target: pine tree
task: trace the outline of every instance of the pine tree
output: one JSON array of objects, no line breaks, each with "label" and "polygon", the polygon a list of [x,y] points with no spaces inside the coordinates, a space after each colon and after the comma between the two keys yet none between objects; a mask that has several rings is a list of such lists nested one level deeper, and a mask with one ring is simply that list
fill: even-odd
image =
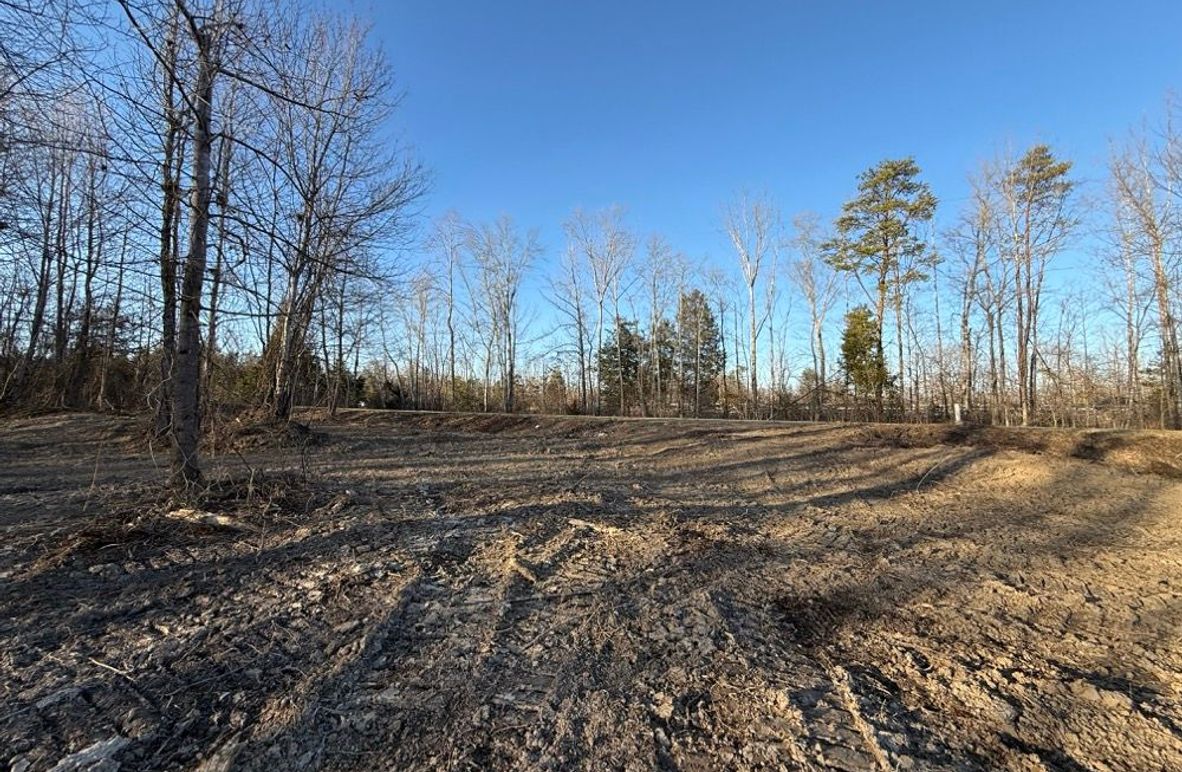
[{"label": "pine tree", "polygon": [[677,355],[683,401],[691,406],[692,414],[696,417],[712,412],[718,400],[718,377],[725,367],[725,359],[722,352],[721,334],[708,300],[702,292],[696,289],[681,296],[678,306],[678,327],[681,336],[677,343]]},{"label": "pine tree", "polygon": [[847,385],[853,387],[855,399],[861,401],[872,395],[879,398],[888,384],[888,375],[880,345],[881,337],[880,326],[870,309],[864,305],[853,309],[846,314],[841,346],[841,368],[845,374]]},{"label": "pine tree", "polygon": [[[904,288],[909,283],[926,279],[921,267],[933,265],[935,259],[915,232],[915,225],[932,219],[937,203],[927,184],[918,180],[920,169],[912,157],[886,160],[859,175],[858,196],[844,204],[842,214],[835,223],[838,236],[823,246],[826,261],[836,269],[852,273],[874,306],[873,317],[877,321],[876,356],[885,362],[882,335],[882,323],[889,298],[893,299],[898,333],[897,337],[899,377],[903,371],[902,313]],[[875,393],[876,418],[881,418],[883,411],[883,393],[880,387]],[[867,279],[874,281],[873,290],[866,284]]]},{"label": "pine tree", "polygon": [[1033,421],[1036,408],[1039,316],[1047,263],[1052,256],[1062,249],[1067,238],[1077,225],[1068,203],[1075,184],[1067,178],[1072,166],[1071,162],[1058,160],[1047,145],[1035,145],[1007,173],[1002,181],[1002,190],[1008,216],[1009,243],[1007,247],[1014,265],[1016,347],[1019,399],[1023,426]]},{"label": "pine tree", "polygon": [[622,320],[613,327],[598,354],[598,365],[601,381],[601,405],[603,410],[618,415],[628,415],[638,396],[641,354],[645,347],[645,341],[637,331],[636,323]]},{"label": "pine tree", "polygon": [[546,374],[541,385],[541,397],[543,412],[556,413],[569,412],[572,405],[568,403],[568,389],[564,375],[559,367],[552,367]]}]

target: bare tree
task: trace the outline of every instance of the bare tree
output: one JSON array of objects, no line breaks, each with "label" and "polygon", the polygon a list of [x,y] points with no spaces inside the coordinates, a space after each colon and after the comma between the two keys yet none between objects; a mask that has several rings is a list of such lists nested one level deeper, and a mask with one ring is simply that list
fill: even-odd
[{"label": "bare tree", "polygon": [[[597,315],[595,335],[596,341],[595,350],[591,361],[597,361],[603,347],[604,317],[607,299],[618,290],[618,281],[632,258],[635,244],[634,236],[623,226],[623,209],[617,205],[593,214],[577,209],[565,224],[566,233],[576,251],[582,256],[591,279]],[[597,386],[594,396],[594,412],[598,415],[601,409],[600,390]],[[600,376],[597,372],[597,382]]]},{"label": "bare tree", "polygon": [[[181,22],[178,7],[168,18],[162,49],[158,55],[159,75],[157,79],[163,117],[160,175],[160,220],[158,254],[161,295],[161,332],[162,336],[159,389],[155,420],[156,436],[162,438],[170,436],[173,424],[174,383],[177,337],[177,288],[179,256],[179,229],[182,199],[180,179],[185,145],[182,134],[191,118],[181,103],[181,78],[178,48],[180,44]],[[130,15],[131,9],[125,6],[125,11]]]},{"label": "bare tree", "polygon": [[448,366],[449,400],[454,402],[457,389],[456,358],[456,302],[457,274],[460,269],[465,241],[465,226],[457,212],[450,211],[437,221],[431,239],[431,244],[442,267],[443,287],[446,306],[446,324],[448,340],[447,362]]},{"label": "bare tree", "polygon": [[994,341],[994,318],[999,313],[994,304],[995,294],[981,290],[982,279],[991,285],[993,275],[989,273],[990,261],[995,254],[997,229],[994,202],[990,195],[990,190],[983,177],[969,181],[974,189],[968,208],[963,212],[957,225],[945,236],[950,252],[957,257],[959,272],[957,278],[960,288],[959,340],[960,346],[960,398],[969,413],[973,411],[974,399],[976,356],[973,332],[973,312],[979,303],[988,315],[988,333],[990,337],[990,369],[992,394],[997,397],[998,382],[996,356]]},{"label": "bare tree", "polygon": [[[1114,276],[1105,271],[1104,282],[1110,291],[1116,306],[1116,314],[1125,325],[1121,368],[1124,374],[1124,401],[1128,415],[1126,425],[1136,427],[1144,426],[1140,371],[1141,367],[1140,351],[1144,335],[1144,324],[1151,301],[1147,299],[1152,293],[1145,292],[1140,265],[1142,256],[1137,252],[1134,220],[1123,206],[1118,191],[1114,190],[1112,199],[1113,221],[1110,231],[1111,241],[1101,254],[1101,258]],[[1168,392],[1168,387],[1162,391],[1164,397]]]},{"label": "bare tree", "polygon": [[516,388],[521,306],[520,291],[524,276],[541,251],[536,232],[532,230],[524,235],[519,234],[510,217],[502,216],[493,223],[475,227],[470,231],[469,249],[477,270],[479,287],[490,317],[490,326],[497,333],[492,338],[500,343],[496,353],[499,360],[502,384],[503,410],[513,412],[516,407]]},{"label": "bare tree", "polygon": [[826,392],[828,380],[824,334],[825,321],[837,297],[837,292],[840,287],[839,276],[822,258],[821,250],[820,221],[817,215],[804,212],[793,219],[794,234],[792,244],[798,256],[791,266],[792,277],[808,306],[811,320],[809,340],[810,355],[816,382],[810,400],[814,420],[820,420],[824,413]]},{"label": "bare tree", "polygon": [[1177,142],[1167,125],[1165,156],[1156,158],[1145,137],[1134,136],[1127,147],[1110,160],[1110,176],[1121,233],[1124,259],[1135,262],[1146,260],[1151,272],[1154,299],[1156,303],[1163,370],[1162,387],[1166,427],[1182,429],[1182,356],[1179,351],[1172,270],[1169,264],[1175,250],[1173,242],[1178,236],[1171,193],[1178,182],[1172,176],[1172,153]]},{"label": "bare tree", "polygon": [[214,101],[217,76],[227,53],[227,28],[235,27],[240,22],[230,14],[223,15],[217,7],[208,15],[200,16],[178,3],[186,27],[194,45],[196,76],[187,100],[190,104],[192,156],[191,180],[192,190],[188,204],[188,245],[179,301],[173,418],[173,481],[177,489],[191,489],[203,480],[198,451],[201,435],[201,339],[200,318],[203,282],[205,277],[211,200],[211,161],[214,143]]},{"label": "bare tree", "polygon": [[271,385],[268,402],[272,416],[283,421],[290,417],[294,395],[297,359],[303,349],[314,309],[322,289],[333,272],[346,272],[372,279],[382,278],[369,266],[370,249],[401,237],[408,207],[424,192],[420,168],[398,148],[386,148],[381,128],[394,106],[385,99],[390,89],[385,60],[366,46],[366,32],[358,26],[319,18],[305,28],[292,29],[293,50],[302,53],[282,74],[282,88],[268,93],[267,106],[275,115],[273,156],[284,171],[279,200],[289,202],[294,221],[282,236],[285,289],[277,311],[278,321],[267,349]]},{"label": "bare tree", "polygon": [[761,313],[756,300],[756,285],[765,262],[772,258],[778,245],[779,213],[766,196],[754,196],[744,194],[726,208],[724,215],[724,227],[738,258],[748,297],[749,395],[748,415],[756,418],[759,414],[758,370],[758,338],[768,318],[766,310]]},{"label": "bare tree", "polygon": [[570,329],[574,345],[579,384],[579,411],[586,414],[590,405],[590,385],[589,381],[590,357],[590,338],[585,300],[587,292],[584,286],[581,256],[571,243],[563,253],[558,276],[551,280],[550,301],[565,320],[563,326]]}]

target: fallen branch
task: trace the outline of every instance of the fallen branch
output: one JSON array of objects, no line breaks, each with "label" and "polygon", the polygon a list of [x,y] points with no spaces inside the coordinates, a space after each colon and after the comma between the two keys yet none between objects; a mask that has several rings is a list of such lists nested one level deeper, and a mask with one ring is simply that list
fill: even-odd
[{"label": "fallen branch", "polygon": [[935,470],[955,455],[955,453],[949,453],[938,460],[927,470],[917,483],[915,489],[917,493],[924,483]]},{"label": "fallen branch", "polygon": [[211,527],[247,532],[257,532],[257,528],[251,524],[242,522],[231,516],[187,508],[183,508],[167,512],[165,517]]},{"label": "fallen branch", "polygon": [[569,524],[576,527],[585,527],[600,533],[613,534],[621,533],[621,529],[613,526],[591,522],[577,518],[572,518],[568,520]]},{"label": "fallen branch", "polygon": [[532,584],[537,582],[537,576],[514,557],[510,559],[510,565],[513,571]]}]

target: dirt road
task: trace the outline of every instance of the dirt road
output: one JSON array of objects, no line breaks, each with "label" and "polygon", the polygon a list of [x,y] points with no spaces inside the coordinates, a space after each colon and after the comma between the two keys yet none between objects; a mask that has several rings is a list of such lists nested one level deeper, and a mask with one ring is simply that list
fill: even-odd
[{"label": "dirt road", "polygon": [[235,482],[210,504],[243,527],[217,528],[148,516],[163,476],[136,445],[134,420],[63,415],[0,423],[0,749],[12,769],[293,769],[449,768],[714,769],[1182,769],[1182,482],[1087,461],[972,445],[901,447],[859,427],[403,415],[358,412],[315,428],[321,441],[303,451],[267,447],[220,457],[213,476]]}]

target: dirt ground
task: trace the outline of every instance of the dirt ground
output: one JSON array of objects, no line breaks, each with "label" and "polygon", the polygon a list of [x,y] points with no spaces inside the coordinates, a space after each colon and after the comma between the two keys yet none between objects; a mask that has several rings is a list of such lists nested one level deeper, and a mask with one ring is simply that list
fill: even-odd
[{"label": "dirt ground", "polygon": [[1174,438],[1152,435],[1153,464],[1129,450],[1133,435],[1053,435],[1038,448],[956,434],[841,426],[395,414],[357,411],[329,423],[314,415],[308,447],[259,440],[218,456],[208,509],[234,528],[166,518],[158,461],[139,447],[137,419],[66,415],[0,422],[0,759],[14,770],[67,769],[781,769],[1182,769],[1182,491]]}]

